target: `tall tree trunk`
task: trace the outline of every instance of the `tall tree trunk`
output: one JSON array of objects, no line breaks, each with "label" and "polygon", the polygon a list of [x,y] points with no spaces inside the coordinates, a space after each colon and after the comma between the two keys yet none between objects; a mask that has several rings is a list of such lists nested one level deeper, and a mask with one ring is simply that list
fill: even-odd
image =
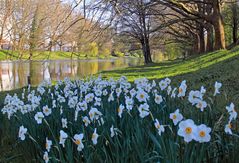
[{"label": "tall tree trunk", "polygon": [[151,53],[150,48],[149,41],[146,37],[146,39],[141,40],[141,43],[144,57],[145,63],[146,64],[152,63]]},{"label": "tall tree trunk", "polygon": [[195,33],[195,37],[193,47],[193,52],[197,54],[200,52],[200,39],[198,33]]},{"label": "tall tree trunk", "polygon": [[204,33],[204,29],[203,25],[200,24],[199,27],[199,35],[200,45],[200,49],[199,53],[204,53],[205,51],[205,42]]},{"label": "tall tree trunk", "polygon": [[233,28],[233,43],[236,44],[238,39],[238,21],[239,17],[238,19],[237,9],[238,5],[236,4],[232,4],[231,8],[232,6],[232,14]]},{"label": "tall tree trunk", "polygon": [[220,11],[220,7],[219,0],[214,0],[213,3],[213,15],[211,19],[212,19],[212,23],[215,31],[215,50],[224,49],[226,48],[225,41],[225,34],[223,21]]},{"label": "tall tree trunk", "polygon": [[206,27],[207,33],[207,39],[206,52],[210,52],[213,51],[213,26],[211,24],[207,23]]}]

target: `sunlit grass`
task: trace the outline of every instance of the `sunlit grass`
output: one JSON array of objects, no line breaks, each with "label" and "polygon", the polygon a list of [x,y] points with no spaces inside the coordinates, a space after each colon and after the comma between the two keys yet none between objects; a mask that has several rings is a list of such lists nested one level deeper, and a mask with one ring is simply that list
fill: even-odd
[{"label": "sunlit grass", "polygon": [[[37,51],[33,52],[32,60],[58,60],[75,59],[89,59],[106,58],[115,58],[112,56],[105,56],[101,55],[94,57],[84,55],[79,53],[68,52],[52,51],[54,52],[46,51]],[[7,50],[0,50],[0,61],[7,60],[18,60],[19,58],[19,52],[15,51]],[[21,58],[23,60],[28,60],[29,58],[29,51],[22,51],[23,54]]]}]

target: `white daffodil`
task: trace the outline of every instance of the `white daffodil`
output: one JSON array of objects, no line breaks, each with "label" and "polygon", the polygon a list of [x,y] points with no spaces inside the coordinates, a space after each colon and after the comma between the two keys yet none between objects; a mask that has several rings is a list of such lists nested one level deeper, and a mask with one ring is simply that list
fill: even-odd
[{"label": "white daffodil", "polygon": [[130,94],[132,98],[137,94],[136,90],[134,88],[130,90]]},{"label": "white daffodil", "polygon": [[172,119],[175,126],[179,123],[177,122],[180,122],[183,118],[182,114],[178,112],[180,111],[179,110],[178,108],[175,112],[170,114],[170,119]]},{"label": "white daffodil", "polygon": [[47,105],[43,107],[43,114],[44,112],[45,116],[49,116],[52,112],[52,111],[50,108],[49,109]]},{"label": "white daffodil", "polygon": [[98,144],[97,143],[97,140],[99,136],[97,133],[97,129],[95,127],[94,132],[92,135],[92,138],[91,139],[94,145]]},{"label": "white daffodil", "polygon": [[206,102],[202,100],[198,100],[198,103],[197,101],[196,107],[200,109],[201,111],[205,111],[203,110],[207,107],[207,103]]},{"label": "white daffodil", "polygon": [[194,120],[188,119],[187,120],[181,121],[179,124],[179,129],[177,133],[180,136],[184,137],[184,140],[185,142],[189,142],[193,140],[194,138],[194,134],[196,130],[196,126],[193,121]]},{"label": "white daffodil", "polygon": [[117,110],[118,114],[119,117],[122,118],[122,114],[124,109],[126,108],[121,104]]},{"label": "white daffodil", "polygon": [[106,90],[107,89],[103,90],[103,96],[104,96],[108,95],[108,91]]},{"label": "white daffodil", "polygon": [[114,99],[113,92],[111,92],[108,98],[108,102],[114,101]]},{"label": "white daffodil", "polygon": [[49,158],[48,153],[49,152],[45,151],[43,157],[43,161],[44,159],[45,163],[48,163],[49,162]]},{"label": "white daffodil", "polygon": [[154,98],[155,102],[155,103],[160,104],[163,102],[163,99],[161,95],[155,95],[155,100]]},{"label": "white daffodil", "polygon": [[139,102],[147,102],[148,97],[149,98],[148,94],[144,91],[143,90],[139,90],[137,93],[136,98],[137,98]]},{"label": "white daffodil", "polygon": [[219,89],[222,87],[222,83],[220,83],[216,81],[215,84],[214,88],[215,87],[214,95],[212,96],[216,96],[217,94],[221,94],[220,93]]},{"label": "white daffodil", "polygon": [[18,136],[21,140],[25,140],[25,135],[27,132],[27,128],[23,127],[25,126],[20,126],[18,134]]},{"label": "white daffodil", "polygon": [[155,123],[154,124],[157,130],[158,130],[158,134],[161,135],[161,133],[165,131],[164,127],[162,124],[161,126],[159,122],[156,118],[155,120]]},{"label": "white daffodil", "polygon": [[78,110],[82,110],[83,111],[87,110],[87,102],[85,101],[81,102],[80,101],[77,105]]},{"label": "white daffodil", "polygon": [[171,83],[171,79],[167,78],[164,79],[167,84],[169,85]]},{"label": "white daffodil", "polygon": [[34,117],[37,122],[37,124],[41,124],[44,117],[44,114],[41,112],[37,112]]},{"label": "white daffodil", "polygon": [[86,127],[90,124],[90,121],[88,117],[86,116],[84,116],[83,119],[83,121]]},{"label": "white daffodil", "polygon": [[67,123],[68,123],[66,118],[62,118],[61,120],[62,124],[62,128],[67,128]]},{"label": "white daffodil", "polygon": [[159,83],[160,89],[163,90],[167,88],[168,84],[169,83],[165,80],[161,80]]},{"label": "white daffodil", "polygon": [[100,111],[99,112],[97,108],[91,108],[91,111],[90,109],[89,114],[91,121],[96,120],[98,120],[101,115],[102,117],[102,113]]},{"label": "white daffodil", "polygon": [[85,96],[85,101],[88,103],[92,102],[94,98],[94,94],[92,93],[90,93]]},{"label": "white daffodil", "polygon": [[140,117],[143,118],[149,115],[149,105],[146,103],[142,104],[138,107],[139,114],[140,112]]},{"label": "white daffodil", "polygon": [[205,94],[206,92],[206,88],[205,90],[204,86],[201,86],[200,92],[202,93],[200,94]]},{"label": "white daffodil", "polygon": [[51,147],[52,145],[52,141],[50,139],[49,141],[47,137],[46,139],[46,143],[45,146],[47,151],[50,152]]},{"label": "white daffodil", "polygon": [[74,142],[77,146],[77,150],[79,151],[83,151],[81,150],[85,147],[84,146],[82,142],[82,140],[84,136],[83,134],[75,134],[74,137]]},{"label": "white daffodil", "polygon": [[193,90],[189,92],[188,101],[193,105],[197,104],[199,100],[202,100],[203,98],[203,94],[199,91],[193,91]]},{"label": "white daffodil", "polygon": [[181,83],[181,84],[178,90],[178,95],[176,96],[180,97],[184,97],[186,93],[187,85],[186,84],[186,80],[183,80]]},{"label": "white daffodil", "polygon": [[226,110],[227,110],[230,116],[229,119],[229,121],[235,120],[237,117],[237,112],[235,110],[235,106],[232,102],[230,105],[231,106],[226,106]]},{"label": "white daffodil", "polygon": [[173,87],[169,86],[167,88],[167,95],[170,95],[172,90],[172,88]]},{"label": "white daffodil", "polygon": [[114,136],[119,134],[115,131],[117,131],[117,128],[114,128],[113,124],[110,129],[111,137],[115,137]]},{"label": "white daffodil", "polygon": [[125,101],[126,105],[126,109],[129,111],[131,111],[133,107],[134,102],[132,98],[127,98],[127,96]]},{"label": "white daffodil", "polygon": [[122,89],[120,88],[116,88],[116,91],[115,89],[117,97],[119,97],[122,91]]},{"label": "white daffodil", "polygon": [[68,137],[68,134],[66,133],[62,130],[60,130],[60,139],[59,144],[62,144],[63,147],[65,147],[65,142]]},{"label": "white daffodil", "polygon": [[232,125],[231,127],[231,122],[229,121],[228,125],[227,123],[224,129],[225,133],[226,133],[231,135],[232,133],[232,129],[231,131]]},{"label": "white daffodil", "polygon": [[175,98],[176,96],[177,87],[176,89],[175,87],[172,91],[171,96],[171,98]]},{"label": "white daffodil", "polygon": [[194,137],[196,141],[200,142],[201,143],[205,142],[209,142],[211,138],[210,134],[211,130],[211,128],[206,126],[207,125],[202,124],[198,126],[197,125]]}]

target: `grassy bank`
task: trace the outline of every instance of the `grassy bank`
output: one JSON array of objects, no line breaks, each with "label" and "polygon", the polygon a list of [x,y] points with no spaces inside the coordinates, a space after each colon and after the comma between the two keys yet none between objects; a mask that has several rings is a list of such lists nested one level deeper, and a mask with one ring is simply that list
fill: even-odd
[{"label": "grassy bank", "polygon": [[[163,78],[168,77],[173,79],[173,83],[180,83],[183,79],[187,80],[187,84],[196,89],[199,89],[201,85],[205,85],[208,89],[212,88],[215,81],[219,81],[223,83],[223,91],[229,100],[238,101],[239,97],[239,84],[238,80],[239,72],[239,46],[231,50],[223,50],[210,53],[198,56],[193,56],[185,60],[181,60],[181,59],[173,61],[167,61],[159,63],[154,63],[149,65],[134,67],[125,68],[112,71],[106,71],[102,72],[102,77],[109,77],[118,78],[123,75],[127,77],[130,81],[134,81],[135,79],[145,77],[149,79],[158,81]],[[239,104],[239,102],[236,103]]]},{"label": "grassy bank", "polygon": [[[74,59],[85,59],[108,58],[114,58],[113,56],[109,56],[99,55],[95,57],[89,56],[84,55],[79,53],[66,52],[62,52],[58,51],[57,52],[43,51],[37,51],[33,53],[32,60],[57,60]],[[18,60],[20,56],[20,52],[8,50],[0,50],[0,61],[9,60]],[[29,58],[29,51],[24,51],[23,50],[21,58],[23,60],[28,60]]]}]

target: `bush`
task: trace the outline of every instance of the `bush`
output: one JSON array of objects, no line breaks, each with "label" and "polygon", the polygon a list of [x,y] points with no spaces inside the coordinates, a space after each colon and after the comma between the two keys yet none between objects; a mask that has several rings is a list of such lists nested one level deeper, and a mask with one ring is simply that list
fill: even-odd
[{"label": "bush", "polygon": [[99,52],[97,43],[93,42],[91,44],[90,42],[88,49],[87,48],[87,53],[89,56],[96,57],[98,55],[98,51]]},{"label": "bush", "polygon": [[221,83],[215,83],[215,91],[206,93],[206,90],[202,87],[199,91],[188,90],[185,80],[177,88],[170,84],[171,80],[167,78],[161,81],[157,84],[146,79],[139,79],[130,84],[124,76],[118,80],[104,80],[100,78],[88,80],[82,80],[70,81],[68,78],[63,81],[58,81],[56,85],[52,87],[51,83],[45,82],[38,86],[37,90],[29,90],[24,91],[20,98],[16,96],[7,96],[5,100],[5,105],[1,112],[5,115],[3,122],[9,122],[10,129],[6,128],[3,130],[5,134],[12,134],[13,139],[18,137],[17,141],[12,143],[16,145],[14,154],[18,154],[30,162],[36,159],[44,161],[50,159],[51,162],[147,162],[216,162],[220,161],[235,162],[237,158],[239,138],[236,134],[238,131],[236,117],[236,111],[232,103],[227,107],[221,105],[224,98],[220,93]]},{"label": "bush", "polygon": [[124,55],[125,54],[119,51],[115,51],[115,55],[118,57],[123,57]]},{"label": "bush", "polygon": [[101,55],[107,57],[109,57],[111,55],[111,51],[109,49],[105,48],[103,48],[102,52],[101,50]]}]

